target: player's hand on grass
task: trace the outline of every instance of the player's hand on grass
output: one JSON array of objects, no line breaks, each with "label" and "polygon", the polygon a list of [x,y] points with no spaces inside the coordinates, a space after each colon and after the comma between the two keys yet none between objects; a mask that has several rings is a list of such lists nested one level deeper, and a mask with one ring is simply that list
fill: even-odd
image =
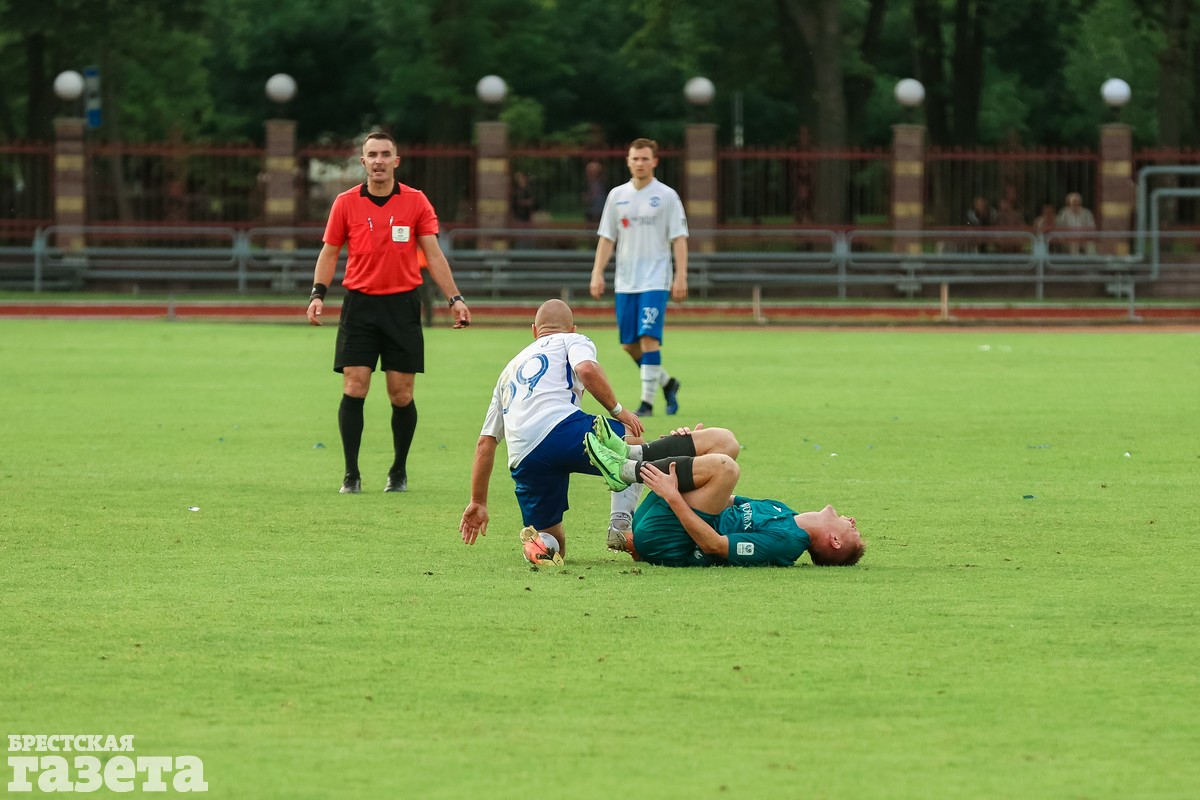
[{"label": "player's hand on grass", "polygon": [[320,318],[323,308],[323,301],[320,297],[315,297],[311,300],[307,310],[307,318],[310,324],[314,326],[321,326],[322,322]]},{"label": "player's hand on grass", "polygon": [[674,462],[670,463],[668,472],[664,473],[651,463],[645,462],[642,467],[640,476],[646,486],[669,502],[673,499],[681,496],[678,487]]},{"label": "player's hand on grass", "polygon": [[639,417],[631,409],[623,408],[622,412],[614,418],[626,425],[626,435],[633,437],[641,437],[644,432],[644,427]]},{"label": "player's hand on grass", "polygon": [[460,522],[460,529],[464,543],[473,545],[478,535],[485,535],[489,517],[486,505],[475,502],[471,502],[466,508]]}]

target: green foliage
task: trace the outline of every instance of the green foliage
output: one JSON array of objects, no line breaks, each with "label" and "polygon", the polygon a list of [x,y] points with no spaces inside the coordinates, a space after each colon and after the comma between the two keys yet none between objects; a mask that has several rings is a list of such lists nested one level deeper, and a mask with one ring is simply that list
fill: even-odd
[{"label": "green foliage", "polygon": [[1134,87],[1130,104],[1122,113],[1123,121],[1132,124],[1142,140],[1152,142],[1156,134],[1155,105],[1158,99],[1152,88],[1157,85],[1159,72],[1156,57],[1164,42],[1161,30],[1144,17],[1135,15],[1133,0],[1099,0],[1080,18],[1078,44],[1069,54],[1063,74],[1067,93],[1074,101],[1076,113],[1069,118],[1066,135],[1080,139],[1094,132],[1097,125],[1113,117],[1100,99],[1100,85],[1110,77],[1122,77]]},{"label": "green foliage", "polygon": [[[716,121],[723,141],[732,141],[734,97],[743,98],[745,142],[752,147],[794,143],[802,125],[815,130],[822,117],[814,57],[781,2],[765,4],[662,0],[463,0],[333,3],[256,0],[175,0],[22,3],[0,0],[0,137],[50,138],[53,116],[65,110],[49,89],[56,72],[98,64],[104,74],[106,123],[94,136],[138,141],[162,139],[176,131],[188,139],[261,140],[263,119],[281,113],[297,120],[301,141],[347,141],[367,127],[387,126],[404,142],[460,143],[470,140],[472,123],[489,113],[474,96],[475,83],[486,73],[500,74],[512,87],[508,113],[519,141],[576,139],[572,131],[589,130],[589,141],[620,142],[645,134],[676,144],[688,119]],[[1095,95],[1105,76],[1125,77],[1135,91],[1124,117],[1146,144],[1157,137],[1159,64],[1169,46],[1187,97],[1196,93],[1200,8],[1191,8],[1191,25],[1168,38],[1162,5],[1138,0],[1040,2],[1012,0],[1001,7],[966,4],[983,15],[984,74],[978,84],[952,91],[958,31],[953,0],[941,0],[936,34],[944,53],[942,84],[927,86],[929,114],[941,114],[943,100],[952,138],[978,100],[978,141],[945,142],[965,145],[1006,142],[1014,131],[1025,144],[1095,144],[1095,126],[1109,114]],[[900,77],[919,77],[912,0],[822,1],[805,8],[835,7],[841,15],[837,52],[849,117],[846,144],[883,144],[902,113],[887,91]],[[691,110],[680,93],[685,80],[701,73],[715,81],[718,95],[711,109]],[[296,77],[300,93],[286,108],[277,108],[262,95],[265,80],[278,71]],[[1185,138],[1198,135],[1193,121],[1181,123]]]}]

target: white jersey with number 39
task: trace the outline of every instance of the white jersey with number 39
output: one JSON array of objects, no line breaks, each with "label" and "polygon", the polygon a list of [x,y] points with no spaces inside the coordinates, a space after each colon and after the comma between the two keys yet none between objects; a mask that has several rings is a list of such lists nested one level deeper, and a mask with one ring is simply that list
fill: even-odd
[{"label": "white jersey with number 39", "polygon": [[597,234],[615,242],[616,265],[614,291],[621,293],[635,293],[670,289],[673,276],[671,243],[676,238],[689,236],[683,204],[675,191],[655,178],[640,190],[636,189],[631,181],[616,187],[608,194]]},{"label": "white jersey with number 39", "polygon": [[515,468],[528,453],[535,448],[556,425],[579,409],[583,388],[575,373],[575,365],[588,361],[598,361],[595,345],[587,336],[575,333],[556,333],[538,338],[507,364],[495,386],[481,434],[506,441],[509,469]]}]

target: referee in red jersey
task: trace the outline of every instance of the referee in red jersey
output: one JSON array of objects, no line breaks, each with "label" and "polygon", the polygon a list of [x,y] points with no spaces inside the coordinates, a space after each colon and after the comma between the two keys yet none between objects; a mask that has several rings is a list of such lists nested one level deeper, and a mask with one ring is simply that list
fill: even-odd
[{"label": "referee in red jersey", "polygon": [[430,276],[448,299],[456,329],[470,325],[471,313],[456,285],[448,262],[438,243],[438,219],[424,192],[399,183],[393,176],[400,162],[395,139],[383,132],[371,132],[364,141],[360,160],[368,174],[366,182],[337,196],[330,213],[316,265],[307,317],[311,325],[320,326],[326,292],[334,277],[342,246],[349,245],[343,286],[348,290],[341,310],[333,369],[343,375],[343,395],[337,415],[345,460],[345,474],[340,493],[361,493],[361,477],[358,461],[364,423],[363,406],[377,362],[384,371],[392,411],[393,459],[384,492],[407,492],[407,457],[418,421],[413,395],[415,374],[424,371],[424,352],[419,287],[422,282],[417,250],[423,251]]}]

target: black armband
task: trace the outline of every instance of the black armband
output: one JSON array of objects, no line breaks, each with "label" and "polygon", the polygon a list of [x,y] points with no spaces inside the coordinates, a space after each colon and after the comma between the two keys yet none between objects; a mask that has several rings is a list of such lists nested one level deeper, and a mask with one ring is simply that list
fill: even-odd
[{"label": "black armband", "polygon": [[328,289],[327,285],[320,283],[315,283],[312,288],[310,295],[310,302],[314,299],[318,298],[324,300]]}]

